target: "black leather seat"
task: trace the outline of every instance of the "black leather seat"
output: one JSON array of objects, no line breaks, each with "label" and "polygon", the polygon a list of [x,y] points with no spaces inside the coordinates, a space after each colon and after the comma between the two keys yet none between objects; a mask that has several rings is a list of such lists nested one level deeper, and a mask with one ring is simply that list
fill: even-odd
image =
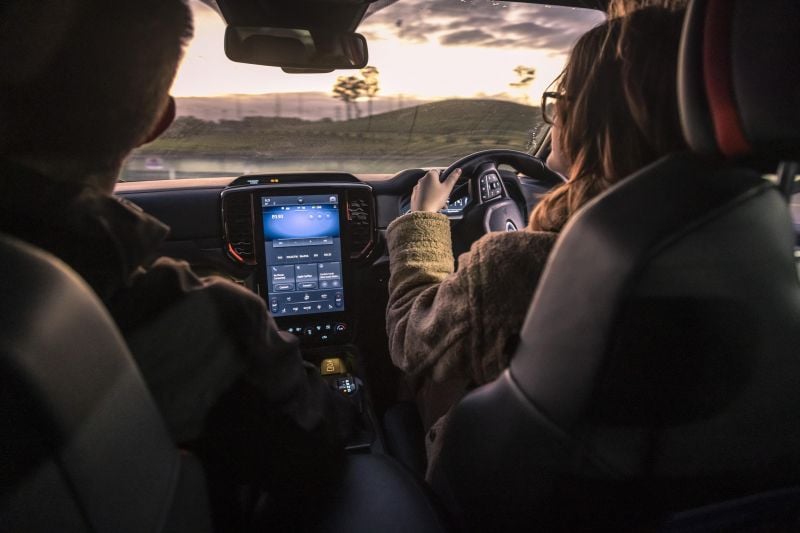
[{"label": "black leather seat", "polygon": [[178,452],[115,325],[91,289],[65,265],[49,255],[12,238],[0,235],[0,456],[0,531],[72,531],[113,532],[174,531],[200,532],[211,531],[204,477],[199,464],[189,455]]},{"label": "black leather seat", "polygon": [[795,235],[784,196],[762,177],[761,169],[774,171],[781,159],[800,159],[800,31],[800,4],[794,0],[703,0],[690,3],[681,54],[681,104],[686,134],[694,153],[672,155],[635,174],[588,205],[563,231],[531,306],[510,368],[495,382],[473,391],[455,407],[433,475],[433,486],[467,530],[614,530],[655,525],[674,511],[800,483],[800,284],[793,257]]}]

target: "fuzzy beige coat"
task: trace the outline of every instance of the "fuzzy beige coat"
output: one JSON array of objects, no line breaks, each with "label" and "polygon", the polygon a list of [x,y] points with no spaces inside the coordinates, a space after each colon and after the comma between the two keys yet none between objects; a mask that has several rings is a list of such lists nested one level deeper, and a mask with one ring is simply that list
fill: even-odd
[{"label": "fuzzy beige coat", "polygon": [[[417,383],[427,382],[429,388],[435,389],[438,384],[460,382],[480,385],[494,380],[509,365],[509,358],[548,256],[557,238],[557,233],[526,231],[490,233],[476,241],[468,252],[460,255],[455,273],[449,220],[442,214],[416,212],[402,216],[391,223],[387,230],[391,272],[386,324],[393,363]],[[438,437],[447,419],[442,416],[433,426],[428,436],[429,465],[433,463],[439,447]]]}]

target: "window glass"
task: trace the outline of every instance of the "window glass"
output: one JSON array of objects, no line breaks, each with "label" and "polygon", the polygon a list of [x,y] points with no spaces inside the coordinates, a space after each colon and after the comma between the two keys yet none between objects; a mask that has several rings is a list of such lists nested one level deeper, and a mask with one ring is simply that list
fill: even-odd
[{"label": "window glass", "polygon": [[171,91],[177,100],[178,119],[160,139],[136,151],[128,161],[121,177],[125,181],[212,176],[225,176],[278,171],[338,170],[369,173],[393,173],[408,167],[446,165],[470,152],[497,147],[531,151],[546,131],[539,108],[542,93],[563,69],[570,47],[581,34],[604,19],[603,13],[592,10],[484,0],[407,0],[375,2],[359,28],[369,42],[370,66],[361,70],[341,70],[328,74],[286,74],[278,68],[233,63],[223,55],[224,22],[216,11],[196,0],[191,1],[196,30]]}]

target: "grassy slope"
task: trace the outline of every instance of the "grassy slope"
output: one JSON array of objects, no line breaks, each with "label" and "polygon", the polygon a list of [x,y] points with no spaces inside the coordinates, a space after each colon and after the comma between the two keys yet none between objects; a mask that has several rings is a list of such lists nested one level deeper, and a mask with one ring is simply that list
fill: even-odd
[{"label": "grassy slope", "polygon": [[239,122],[214,123],[197,121],[192,128],[175,129],[139,153],[177,156],[186,155],[243,155],[276,158],[401,158],[410,154],[428,161],[449,160],[454,155],[467,153],[487,146],[504,146],[524,149],[530,138],[530,130],[540,122],[538,108],[498,100],[448,100],[342,122],[309,121],[272,117],[265,117]]}]

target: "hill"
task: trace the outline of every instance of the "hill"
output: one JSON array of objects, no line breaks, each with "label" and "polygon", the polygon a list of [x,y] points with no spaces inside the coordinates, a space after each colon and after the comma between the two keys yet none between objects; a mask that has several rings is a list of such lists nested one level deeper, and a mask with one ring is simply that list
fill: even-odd
[{"label": "hill", "polygon": [[[292,93],[246,94],[233,94],[209,97],[177,97],[177,116],[193,116],[200,119],[212,121],[227,120],[239,120],[248,116],[269,116],[289,118],[298,118],[311,121],[327,118],[335,120],[346,116],[344,105],[329,93],[321,92],[296,92]],[[373,99],[372,107],[375,114],[382,113],[426,103],[427,101],[415,99],[408,96],[378,96]],[[361,109],[365,113],[368,107],[367,102],[359,102]]]},{"label": "hill", "polygon": [[506,101],[453,99],[346,121],[319,120],[313,121],[290,118],[261,116],[215,122],[191,117],[180,117],[163,137],[139,151],[140,156],[177,157],[208,157],[233,156],[264,160],[328,160],[335,159],[380,160],[413,161],[414,165],[435,165],[447,163],[470,152],[491,147],[505,147],[525,150],[533,133],[541,124],[538,108]]},{"label": "hill", "polygon": [[413,131],[415,133],[436,133],[449,132],[456,133],[481,132],[490,133],[505,130],[520,132],[529,130],[538,121],[538,108],[500,100],[488,100],[455,99],[420,105],[410,108],[383,113],[369,118],[362,118],[336,124],[336,129],[343,131],[360,131],[387,132]]}]

